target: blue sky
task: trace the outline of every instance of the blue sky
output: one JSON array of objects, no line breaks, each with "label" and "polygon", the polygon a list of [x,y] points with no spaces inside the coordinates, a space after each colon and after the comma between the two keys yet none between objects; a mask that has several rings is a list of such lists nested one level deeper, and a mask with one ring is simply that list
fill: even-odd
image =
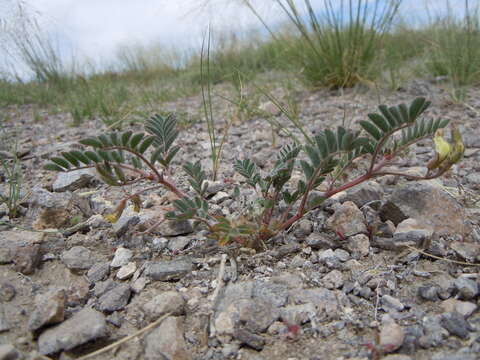
[{"label": "blue sky", "polygon": [[[207,24],[212,22],[214,30],[218,33],[224,31],[239,31],[258,25],[258,21],[253,17],[249,11],[239,4],[240,0],[210,0],[208,6],[202,7],[203,0],[0,0],[0,14],[8,13],[9,8],[18,1],[22,1],[27,9],[36,16],[41,26],[57,44],[64,54],[70,57],[73,53],[77,59],[89,58],[97,63],[104,64],[111,62],[119,46],[123,45],[159,43],[167,47],[172,46],[189,48],[198,47]],[[430,7],[444,7],[445,0],[403,0],[402,13],[410,19],[424,17],[427,2]],[[267,20],[274,22],[281,19],[281,12],[272,6],[272,0],[253,0],[259,11]],[[322,9],[323,0],[310,0],[317,9]],[[452,4],[463,6],[464,0],[450,0]]]}]

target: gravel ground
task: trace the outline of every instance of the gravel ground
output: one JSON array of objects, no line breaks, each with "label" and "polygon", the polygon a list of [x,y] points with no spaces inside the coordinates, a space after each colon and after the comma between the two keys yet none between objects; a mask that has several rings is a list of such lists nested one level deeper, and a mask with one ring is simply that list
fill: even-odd
[{"label": "gravel ground", "polygon": [[[116,224],[109,224],[102,216],[112,211],[124,191],[106,187],[89,171],[58,175],[41,169],[51,155],[76,146],[75,141],[103,130],[101,123],[91,121],[73,129],[66,114],[32,116],[39,111],[31,106],[2,109],[7,118],[6,132],[21,126],[19,145],[25,180],[21,216],[10,225],[0,225],[0,359],[75,359],[113,343],[153,323],[155,327],[112,350],[98,355],[94,359],[258,359],[354,359],[427,360],[477,359],[480,348],[480,314],[476,311],[480,302],[478,267],[464,263],[480,263],[480,239],[478,195],[480,184],[480,160],[479,89],[470,89],[465,104],[454,104],[440,85],[418,80],[395,92],[350,90],[342,92],[303,91],[296,94],[302,123],[312,132],[347,122],[353,124],[375,110],[380,95],[384,104],[395,105],[423,95],[433,102],[427,117],[451,119],[462,132],[466,147],[465,159],[440,180],[417,182],[386,176],[339,194],[267,244],[268,250],[257,253],[249,249],[216,246],[203,230],[193,230],[189,223],[177,224],[164,223],[151,234],[139,235],[169,204],[171,197],[161,189],[144,196],[140,214],[128,208]],[[242,181],[232,168],[233,160],[250,156],[263,171],[269,169],[281,145],[290,140],[279,133],[272,147],[272,131],[266,119],[256,118],[233,124],[225,146],[218,181],[210,184],[213,207],[221,215],[240,213],[242,199],[248,200],[250,193],[242,189],[240,201],[232,199],[234,185]],[[178,141],[182,148],[177,160],[201,161],[209,166],[209,143],[204,124],[196,124],[181,133]],[[417,144],[399,166],[419,172],[433,155],[429,141]],[[201,97],[193,97],[164,105],[169,110],[195,114],[201,108]],[[231,113],[227,105],[218,103],[219,119]],[[185,191],[189,189],[180,171],[173,173]],[[6,191],[4,175],[0,169],[0,191]],[[0,221],[8,221],[4,207],[0,207]],[[423,250],[422,254],[404,246],[405,242]],[[275,120],[289,124],[280,114]],[[127,190],[135,191],[144,185],[138,184]]]}]

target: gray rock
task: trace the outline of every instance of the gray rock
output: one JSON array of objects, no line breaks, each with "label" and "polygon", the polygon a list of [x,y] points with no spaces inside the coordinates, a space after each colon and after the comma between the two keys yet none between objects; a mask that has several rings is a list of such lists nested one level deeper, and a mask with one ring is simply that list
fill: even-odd
[{"label": "gray rock", "polygon": [[393,235],[394,241],[396,246],[401,246],[407,244],[419,248],[428,248],[433,234],[433,228],[427,224],[423,224],[419,221],[415,219],[409,218],[399,223]]},{"label": "gray rock", "polygon": [[28,329],[31,331],[35,331],[47,325],[61,322],[64,320],[65,304],[66,299],[65,290],[60,289],[58,290],[53,290],[41,295],[37,295],[35,299],[35,309],[31,314],[28,323]]},{"label": "gray rock", "polygon": [[235,332],[234,336],[236,340],[240,341],[241,344],[248,346],[258,351],[262,350],[265,344],[265,342],[264,338],[249,331],[245,329],[237,329]]},{"label": "gray rock", "polygon": [[363,257],[368,256],[370,248],[370,242],[368,236],[363,234],[359,234],[351,237],[345,241],[345,246],[347,250],[351,253],[353,258],[358,259]]},{"label": "gray rock", "polygon": [[442,315],[441,324],[450,334],[450,335],[454,335],[459,337],[463,339],[468,339],[469,335],[469,328],[468,324],[462,315],[456,312],[449,312],[451,313],[446,313]]},{"label": "gray rock", "polygon": [[324,249],[328,249],[333,248],[338,245],[333,241],[321,234],[317,233],[312,233],[306,238],[305,243],[313,249],[315,250]]},{"label": "gray rock", "polygon": [[142,276],[135,280],[131,283],[131,290],[137,294],[141,292],[145,287],[146,286],[148,281],[147,280],[145,277]]},{"label": "gray rock", "polygon": [[311,303],[305,303],[307,304],[294,305],[290,305],[280,309],[280,317],[284,323],[291,324],[303,324],[311,320],[312,316],[316,316],[316,310],[315,306]]},{"label": "gray rock", "polygon": [[471,279],[469,279],[464,277],[460,277],[455,280],[454,285],[461,299],[465,300],[469,300],[474,298],[479,294],[479,290],[477,282]]},{"label": "gray rock", "polygon": [[129,263],[133,256],[133,252],[130,250],[123,247],[119,247],[115,252],[114,258],[110,264],[111,268],[116,268],[120,267]]},{"label": "gray rock", "polygon": [[174,252],[180,251],[185,249],[190,243],[191,242],[191,238],[187,237],[176,237],[169,240],[168,245],[168,249]]},{"label": "gray rock", "polygon": [[422,219],[422,222],[433,227],[435,233],[439,235],[446,235],[455,233],[467,236],[471,229],[465,223],[466,215],[463,206],[442,187],[437,181],[432,180],[407,183],[406,185],[394,191],[388,200],[380,210],[380,214],[383,221],[390,220],[396,225],[408,218]]},{"label": "gray rock", "polygon": [[52,185],[53,191],[58,192],[73,191],[85,187],[87,187],[94,178],[94,171],[91,169],[81,169],[68,172],[62,172],[58,174],[56,179]]},{"label": "gray rock", "polygon": [[435,316],[425,316],[422,320],[423,327],[424,331],[424,335],[419,338],[419,345],[425,348],[435,347],[441,345],[448,336],[448,331],[442,327],[441,322],[441,316],[437,315]]},{"label": "gray rock", "polygon": [[154,231],[162,236],[173,236],[184,235],[189,234],[193,232],[193,227],[189,221],[185,220],[186,221],[166,221],[157,227]]},{"label": "gray rock", "polygon": [[470,354],[460,351],[456,353],[447,353],[441,352],[443,353],[434,354],[431,359],[432,360],[478,360],[478,354]]},{"label": "gray rock", "polygon": [[71,270],[77,271],[78,270],[87,270],[91,268],[96,262],[96,258],[93,252],[86,248],[82,246],[74,246],[70,250],[62,252],[61,258],[63,263]]},{"label": "gray rock", "polygon": [[148,264],[145,269],[145,274],[153,280],[162,281],[179,280],[186,275],[192,271],[192,265],[191,261],[187,260],[174,260],[170,261],[164,261],[152,263]]},{"label": "gray rock", "polygon": [[283,284],[261,281],[255,281],[252,292],[252,297],[255,299],[259,299],[265,302],[270,304],[275,307],[279,307],[283,306],[287,303],[289,295],[288,294],[288,287]]},{"label": "gray rock", "polygon": [[111,312],[123,309],[127,305],[130,298],[131,292],[131,287],[127,284],[119,284],[112,289],[106,292],[99,298],[98,302],[97,309],[103,312]]},{"label": "gray rock", "polygon": [[139,214],[129,207],[127,207],[124,211],[120,217],[113,225],[113,229],[117,237],[121,237],[126,234],[129,229],[138,224],[141,220]]},{"label": "gray rock", "polygon": [[59,325],[48,329],[41,334],[38,340],[39,352],[44,355],[53,354],[63,350],[69,350],[93,340],[107,336],[107,327],[105,317],[100,313],[90,308],[85,308],[72,316],[72,317]]},{"label": "gray rock", "polygon": [[118,283],[117,283],[111,279],[106,279],[108,280],[97,282],[95,285],[94,290],[94,294],[97,298],[101,296],[112,289],[118,285]]},{"label": "gray rock", "polygon": [[327,226],[333,231],[341,233],[345,237],[352,236],[361,233],[366,233],[367,231],[365,220],[363,214],[353,202],[348,201],[337,207],[334,214],[327,221]]},{"label": "gray rock", "polygon": [[310,235],[312,233],[313,229],[313,225],[311,221],[307,219],[301,219],[296,225],[295,223],[295,228],[293,232],[294,236],[299,239],[303,239]]},{"label": "gray rock", "polygon": [[381,299],[382,307],[388,311],[388,310],[392,309],[398,311],[403,311],[405,307],[403,303],[399,300],[387,294],[384,294]]},{"label": "gray rock", "polygon": [[6,318],[4,308],[2,304],[0,302],[0,333],[6,331],[10,330],[11,327],[8,322]]},{"label": "gray rock", "polygon": [[152,321],[167,313],[171,313],[171,315],[175,316],[179,316],[184,314],[185,310],[185,301],[181,295],[177,292],[173,291],[168,291],[156,296],[151,300],[143,305],[143,309],[145,313]]},{"label": "gray rock", "polygon": [[0,347],[0,360],[19,360],[22,358],[22,354],[12,345],[10,344],[1,344]]},{"label": "gray rock", "polygon": [[345,262],[349,260],[350,258],[350,254],[346,251],[342,249],[335,249],[334,254],[336,258],[338,258],[341,262]]},{"label": "gray rock", "polygon": [[333,270],[327,274],[323,277],[321,281],[323,286],[330,290],[337,289],[342,287],[344,283],[343,273],[337,270]]},{"label": "gray rock", "polygon": [[424,285],[419,287],[418,290],[418,295],[423,299],[433,301],[438,301],[439,299],[439,294],[440,288],[438,285],[434,284],[426,284]]},{"label": "gray rock", "polygon": [[296,254],[292,259],[290,263],[290,266],[293,268],[298,268],[303,266],[305,262],[305,260],[302,256],[301,254]]},{"label": "gray rock", "polygon": [[97,283],[98,281],[105,280],[108,276],[110,273],[110,266],[108,262],[102,262],[100,263],[96,263],[89,269],[87,273],[87,277],[90,283]]},{"label": "gray rock", "polygon": [[341,299],[344,294],[338,291],[334,291],[323,288],[313,288],[309,289],[299,289],[291,292],[291,297],[294,304],[305,304],[312,303],[315,307],[319,316],[329,318],[336,318],[340,316],[341,310],[339,299]]},{"label": "gray rock", "polygon": [[453,249],[457,255],[458,255],[463,259],[470,262],[474,262],[480,260],[480,244],[476,243],[472,243],[463,241],[455,241],[450,244],[451,249]]},{"label": "gray rock", "polygon": [[187,360],[192,359],[191,353],[187,352],[184,336],[184,331],[183,318],[179,317],[167,317],[158,327],[145,337],[145,360]]},{"label": "gray rock", "polygon": [[346,191],[345,201],[352,201],[360,208],[369,202],[382,199],[384,195],[384,192],[381,185],[374,181],[367,181]]}]

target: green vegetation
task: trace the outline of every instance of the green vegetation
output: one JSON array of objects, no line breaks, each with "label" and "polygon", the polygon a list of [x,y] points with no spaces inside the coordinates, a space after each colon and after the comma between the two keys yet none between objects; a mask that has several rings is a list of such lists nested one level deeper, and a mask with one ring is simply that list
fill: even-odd
[{"label": "green vegetation", "polygon": [[[430,104],[423,98],[417,98],[408,106],[404,104],[390,107],[380,104],[378,113],[369,114],[368,119],[358,122],[364,132],[339,127],[334,131],[327,129],[313,136],[306,135],[303,144],[294,142],[281,148],[273,168],[263,177],[250,159],[238,160],[233,164],[236,171],[244,177],[246,186],[252,187],[257,193],[256,207],[241,216],[226,217],[210,214],[206,191],[208,187],[207,176],[199,161],[195,163],[187,162],[182,167],[193,191],[186,193],[176,182],[172,161],[181,148],[174,144],[179,134],[175,117],[157,115],[144,122],[147,133],[117,132],[107,133],[80,141],[88,150],[74,150],[62,153],[60,157],[53,157],[44,169],[63,172],[86,168],[95,168],[105,183],[111,186],[124,186],[146,180],[154,185],[127,196],[119,204],[113,214],[106,217],[114,222],[120,217],[129,200],[138,208],[141,204],[140,195],[162,187],[176,195],[178,199],[173,201],[174,210],[166,214],[161,220],[192,220],[209,231],[210,236],[222,244],[237,242],[244,246],[260,249],[266,249],[266,241],[292,225],[332,196],[375,177],[392,174],[413,179],[432,179],[442,175],[463,156],[464,148],[458,131],[452,131],[454,141],[451,145],[441,135],[449,120],[428,120],[420,117]],[[424,176],[413,176],[406,173],[393,173],[386,168],[401,157],[409,146],[425,138],[431,138],[435,133],[436,155],[427,165],[428,171]],[[295,168],[302,171],[303,179],[294,184],[290,181]],[[351,169],[360,165],[366,166],[366,172],[360,175]],[[296,160],[302,151],[306,156],[305,160]],[[232,196],[237,198],[241,191],[237,187]]]},{"label": "green vegetation", "polygon": [[[34,104],[53,112],[63,111],[71,114],[71,125],[78,125],[89,119],[101,120],[109,128],[120,128],[128,120],[161,111],[162,103],[200,93],[209,84],[232,83],[231,91],[220,94],[237,109],[235,117],[242,120],[264,115],[257,106],[268,99],[277,104],[283,114],[298,125],[298,110],[290,103],[276,101],[269,95],[272,88],[283,88],[288,78],[307,86],[338,88],[366,85],[370,88],[394,90],[413,78],[429,78],[441,76],[450,87],[454,99],[461,99],[465,86],[478,83],[480,63],[480,31],[478,7],[468,0],[461,3],[465,15],[459,15],[458,7],[415,26],[400,19],[401,0],[324,0],[324,11],[315,12],[310,0],[272,0],[285,16],[285,23],[269,27],[249,0],[241,0],[267,31],[222,35],[212,32],[207,74],[199,51],[183,51],[154,44],[150,46],[125,46],[119,49],[115,61],[106,70],[71,62],[74,66],[67,66],[54,44],[31,17],[24,15],[22,25],[9,32],[13,48],[7,50],[26,65],[31,75],[31,81],[22,81],[16,73],[0,75],[0,106]],[[207,116],[201,108],[197,108],[186,123]]]}]

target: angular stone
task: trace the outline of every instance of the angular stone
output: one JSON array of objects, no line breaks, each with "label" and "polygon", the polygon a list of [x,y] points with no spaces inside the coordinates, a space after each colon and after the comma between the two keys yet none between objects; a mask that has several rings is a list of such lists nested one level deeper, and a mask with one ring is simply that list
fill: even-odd
[{"label": "angular stone", "polygon": [[468,235],[471,229],[466,223],[466,215],[463,206],[453,197],[435,180],[425,181],[411,182],[402,187],[395,190],[388,200],[381,208],[380,213],[382,220],[391,220],[396,225],[408,218],[422,219],[422,222],[433,227],[435,233],[439,235],[460,234],[464,236]]},{"label": "angular stone", "polygon": [[187,360],[192,359],[191,354],[187,351],[184,336],[184,321],[182,317],[172,317],[171,316],[163,320],[161,324],[149,334],[145,338],[145,360]]},{"label": "angular stone", "polygon": [[41,262],[41,258],[40,245],[37,244],[33,244],[22,247],[18,247],[15,251],[13,257],[14,266],[14,270],[23,274],[28,275],[33,274],[35,270]]},{"label": "angular stone", "polygon": [[47,325],[61,322],[64,320],[65,302],[66,301],[65,290],[61,289],[50,291],[44,294],[38,295],[35,299],[35,309],[31,314],[28,323],[28,329],[31,331],[35,331]]},{"label": "angular stone", "polygon": [[245,329],[241,328],[240,329],[236,329],[234,336],[236,340],[240,341],[240,343],[248,346],[258,351],[262,350],[265,344],[265,342],[264,338],[249,331]]},{"label": "angular stone", "polygon": [[459,277],[454,281],[454,285],[457,290],[459,295],[461,299],[465,300],[469,300],[475,298],[479,293],[479,288],[477,282],[471,279],[466,278],[462,277]]},{"label": "angular stone", "polygon": [[99,299],[97,309],[103,312],[111,312],[123,309],[127,305],[130,298],[131,292],[131,287],[127,284],[119,284],[112,289],[103,294]]},{"label": "angular stone", "polygon": [[462,315],[456,312],[452,312],[450,313],[446,313],[442,315],[441,321],[441,325],[452,335],[458,336],[463,339],[468,339],[469,335],[468,324]]},{"label": "angular stone", "polygon": [[92,266],[88,271],[87,273],[87,277],[91,284],[92,283],[96,283],[107,278],[110,272],[110,266],[108,262],[103,262],[101,263],[97,263]]},{"label": "angular stone", "polygon": [[187,237],[174,237],[176,238],[171,238],[169,242],[168,243],[168,248],[170,251],[177,252],[182,250],[186,248],[190,243],[192,239],[191,239]]},{"label": "angular stone", "polygon": [[406,244],[412,246],[419,248],[428,248],[430,244],[433,233],[433,228],[426,224],[421,223],[418,219],[408,218],[399,223],[393,236],[394,241],[396,246],[401,246]]},{"label": "angular stone", "polygon": [[133,252],[131,250],[121,247],[119,247],[115,252],[114,258],[113,259],[110,265],[112,268],[116,268],[120,267],[129,263],[133,256]]},{"label": "angular stone", "polygon": [[380,200],[383,198],[384,193],[383,189],[381,185],[374,181],[367,181],[346,191],[345,201],[352,201],[360,208],[371,201]]},{"label": "angular stone", "polygon": [[344,280],[343,275],[340,271],[336,270],[333,270],[327,274],[322,278],[321,282],[324,287],[331,290],[340,288],[343,286]]},{"label": "angular stone", "polygon": [[334,248],[339,245],[338,244],[321,234],[317,233],[312,233],[307,237],[305,241],[306,245],[310,246],[313,250],[326,249]]},{"label": "angular stone", "polygon": [[474,262],[480,260],[480,244],[474,243],[470,243],[462,241],[455,241],[450,244],[451,249],[453,249],[457,255],[458,255],[463,259],[470,262]]},{"label": "angular stone", "polygon": [[363,214],[353,202],[347,201],[338,207],[335,212],[327,221],[327,226],[333,231],[341,233],[345,237],[352,236],[361,233],[366,233],[367,231]]},{"label": "angular stone", "polygon": [[44,355],[54,354],[62,350],[69,350],[93,340],[107,336],[107,327],[105,317],[100,313],[90,308],[85,308],[72,316],[72,317],[59,325],[48,329],[41,334],[38,340],[39,352]]},{"label": "angular stone", "polygon": [[64,264],[71,270],[77,271],[80,270],[88,270],[93,266],[96,261],[96,259],[92,251],[82,246],[76,246],[68,250],[63,252],[61,257]]},{"label": "angular stone", "polygon": [[135,262],[131,262],[121,267],[117,273],[116,276],[119,280],[125,280],[133,276],[133,275],[137,269],[136,263]]},{"label": "angular stone", "polygon": [[168,291],[156,296],[151,300],[143,305],[143,309],[147,316],[153,321],[163,315],[167,313],[171,313],[171,315],[176,316],[183,315],[185,311],[185,301],[181,295],[177,292],[173,291]]},{"label": "angular stone", "polygon": [[127,207],[124,211],[120,217],[113,225],[113,229],[117,237],[121,237],[126,234],[129,229],[136,225],[140,222],[140,218],[138,213],[134,211],[131,207]]},{"label": "angular stone", "polygon": [[358,259],[363,257],[368,256],[370,248],[370,241],[368,237],[364,234],[359,234],[351,237],[345,241],[345,246],[347,250],[351,253],[353,258]]},{"label": "angular stone", "polygon": [[12,300],[15,297],[16,293],[15,287],[11,284],[7,282],[2,282],[4,283],[0,283],[0,302],[8,302]]},{"label": "angular stone", "polygon": [[53,191],[58,192],[72,191],[88,186],[94,178],[94,171],[91,169],[81,169],[68,172],[64,172],[58,173],[57,177],[52,186]]},{"label": "angular stone", "polygon": [[387,310],[388,311],[389,309],[393,309],[397,311],[403,311],[405,307],[403,303],[399,300],[387,294],[386,294],[382,296],[381,301],[383,308]]},{"label": "angular stone", "polygon": [[185,260],[174,260],[170,261],[163,261],[159,262],[151,263],[147,265],[144,271],[147,276],[154,280],[160,281],[179,280],[186,275],[192,271],[192,262]]}]

